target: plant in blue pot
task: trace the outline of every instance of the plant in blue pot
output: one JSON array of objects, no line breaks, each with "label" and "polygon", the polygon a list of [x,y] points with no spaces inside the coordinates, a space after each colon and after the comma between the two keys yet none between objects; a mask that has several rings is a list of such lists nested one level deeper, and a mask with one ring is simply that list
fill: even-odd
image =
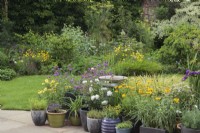
[{"label": "plant in blue pot", "polygon": [[120,105],[114,106],[110,106],[110,105],[106,107],[105,107],[103,111],[104,111],[105,115],[105,117],[102,121],[101,129],[102,133],[116,133],[116,129],[115,128],[117,124],[121,122],[120,118],[119,120],[119,115],[121,111],[121,107]]},{"label": "plant in blue pot", "polygon": [[130,121],[124,121],[122,122],[117,124],[116,127],[116,133],[131,133],[131,129],[133,128],[132,122]]}]

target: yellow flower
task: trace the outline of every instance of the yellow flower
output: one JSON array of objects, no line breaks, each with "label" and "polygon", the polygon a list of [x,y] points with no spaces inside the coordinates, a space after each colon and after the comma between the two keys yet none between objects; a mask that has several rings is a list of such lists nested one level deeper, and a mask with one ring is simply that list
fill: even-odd
[{"label": "yellow flower", "polygon": [[156,97],[155,100],[161,100],[161,97]]},{"label": "yellow flower", "polygon": [[122,94],[122,98],[125,98],[126,96],[126,94]]},{"label": "yellow flower", "polygon": [[139,89],[138,92],[139,94],[143,94],[144,93],[142,89]]},{"label": "yellow flower", "polygon": [[169,88],[167,88],[163,91],[166,93],[170,93],[171,91],[171,89]]},{"label": "yellow flower", "polygon": [[115,90],[116,94],[118,91],[119,90]]},{"label": "yellow flower", "polygon": [[48,83],[50,81],[47,79],[45,79],[45,83]]},{"label": "yellow flower", "polygon": [[179,103],[180,99],[179,101],[179,98],[175,98],[172,100],[176,103]]}]

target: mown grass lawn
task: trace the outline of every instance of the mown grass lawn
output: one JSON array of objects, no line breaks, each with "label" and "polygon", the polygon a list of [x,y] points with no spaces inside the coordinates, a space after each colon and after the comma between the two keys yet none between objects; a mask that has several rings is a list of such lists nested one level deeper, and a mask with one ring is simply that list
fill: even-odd
[{"label": "mown grass lawn", "polygon": [[42,83],[47,76],[43,75],[37,75],[33,76],[28,76],[18,77],[10,81],[0,81],[0,103],[1,109],[18,110],[28,110],[30,109],[29,104],[29,99],[37,95],[37,91],[42,88]]}]

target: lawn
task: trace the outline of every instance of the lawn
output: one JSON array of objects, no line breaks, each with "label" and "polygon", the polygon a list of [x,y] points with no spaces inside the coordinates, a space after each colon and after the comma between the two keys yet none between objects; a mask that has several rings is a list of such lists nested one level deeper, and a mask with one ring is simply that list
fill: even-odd
[{"label": "lawn", "polygon": [[42,83],[47,76],[43,75],[36,75],[34,76],[25,76],[16,78],[11,81],[0,81],[0,103],[1,109],[18,110],[29,110],[29,98],[33,97],[37,95],[37,90],[42,88]]}]

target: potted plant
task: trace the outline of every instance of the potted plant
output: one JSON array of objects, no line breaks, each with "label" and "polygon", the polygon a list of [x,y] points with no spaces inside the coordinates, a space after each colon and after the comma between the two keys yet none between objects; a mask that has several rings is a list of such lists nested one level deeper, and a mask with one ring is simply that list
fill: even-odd
[{"label": "potted plant", "polygon": [[140,133],[156,133],[154,132],[161,133],[168,133],[166,132],[173,133],[176,123],[176,107],[173,102],[173,99],[168,98],[164,98],[157,100],[151,97],[147,96],[144,96],[140,98],[140,101],[139,98],[137,104],[136,102],[137,111],[134,113],[137,119],[142,121],[143,125],[140,128]]},{"label": "potted plant", "polygon": [[34,123],[36,126],[40,126],[45,125],[47,115],[46,117],[46,115],[47,101],[43,99],[42,99],[32,98],[34,99],[30,99],[31,113],[32,119]]},{"label": "potted plant", "polygon": [[115,128],[116,124],[120,123],[122,121],[119,119],[119,115],[121,111],[121,107],[119,105],[115,106],[110,106],[110,105],[107,107],[103,109],[105,110],[103,110],[105,114],[105,116],[103,120],[102,121],[101,129],[102,133],[109,133],[107,132],[111,133],[115,133],[116,132]]},{"label": "potted plant", "polygon": [[125,122],[118,123],[116,126],[116,133],[131,133],[131,130],[133,126],[132,127],[132,122],[130,121],[123,121]]},{"label": "potted plant", "polygon": [[192,110],[183,112],[181,122],[182,123],[181,126],[181,133],[199,133],[200,131],[200,110],[198,109],[194,109]]},{"label": "potted plant", "polygon": [[74,99],[76,100],[74,100],[70,98],[70,102],[71,103],[67,104],[69,108],[70,112],[69,115],[69,119],[72,125],[75,126],[80,126],[81,124],[80,116],[79,111],[79,110],[82,106],[82,97],[79,96]]},{"label": "potted plant", "polygon": [[48,79],[44,79],[46,80],[41,84],[44,85],[44,89],[38,91],[39,97],[42,98],[46,99],[48,103],[47,112],[48,121],[50,126],[53,127],[60,127],[64,126],[66,112],[67,112],[66,110],[62,109],[64,107],[65,103],[64,99],[66,90],[62,83],[61,84],[61,79],[59,78],[56,79],[55,77],[49,77]]},{"label": "potted plant", "polygon": [[95,110],[90,110],[87,114],[87,127],[89,132],[92,133],[101,133],[101,123],[104,116],[104,115],[103,111]]},{"label": "potted plant", "polygon": [[66,112],[68,111],[61,109],[61,105],[56,103],[53,103],[49,105],[47,109],[47,113],[49,125],[52,127],[58,128],[59,127],[63,127],[64,125]]}]

